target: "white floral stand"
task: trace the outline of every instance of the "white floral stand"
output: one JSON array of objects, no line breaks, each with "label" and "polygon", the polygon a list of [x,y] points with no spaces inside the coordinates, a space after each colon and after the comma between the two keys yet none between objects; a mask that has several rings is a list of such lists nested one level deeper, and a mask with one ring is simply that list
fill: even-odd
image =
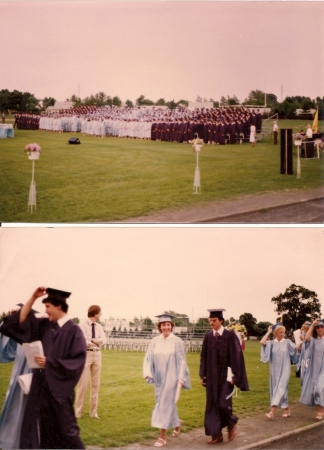
[{"label": "white floral stand", "polygon": [[29,212],[29,207],[31,212],[33,212],[33,207],[36,211],[36,185],[34,180],[35,164],[35,160],[39,160],[40,153],[36,151],[35,152],[31,152],[28,154],[28,158],[33,161],[32,162],[32,180],[30,186],[29,196],[28,205],[28,210]]},{"label": "white floral stand", "polygon": [[300,155],[300,150],[302,142],[302,140],[295,140],[294,143],[297,148],[297,179],[301,178],[301,172]]},{"label": "white floral stand", "polygon": [[193,186],[194,192],[196,195],[200,189],[200,178],[199,159],[199,153],[202,147],[202,145],[198,144],[194,144],[193,146],[196,153],[196,165],[194,177],[194,182]]}]

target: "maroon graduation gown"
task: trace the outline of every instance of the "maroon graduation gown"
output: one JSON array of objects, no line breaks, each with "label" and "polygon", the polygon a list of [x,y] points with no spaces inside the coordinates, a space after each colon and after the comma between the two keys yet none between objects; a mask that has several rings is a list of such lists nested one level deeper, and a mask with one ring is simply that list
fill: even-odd
[{"label": "maroon graduation gown", "polygon": [[204,426],[206,435],[217,436],[221,433],[222,428],[226,426],[233,427],[239,419],[232,412],[232,397],[227,399],[225,398],[233,392],[234,385],[227,381],[227,375],[228,367],[232,368],[234,384],[243,391],[248,391],[249,389],[246,373],[244,359],[242,349],[239,340],[234,332],[224,329],[223,334],[217,338],[213,336],[213,331],[208,332],[204,338],[201,354],[199,375],[201,379],[206,377],[206,405]]}]

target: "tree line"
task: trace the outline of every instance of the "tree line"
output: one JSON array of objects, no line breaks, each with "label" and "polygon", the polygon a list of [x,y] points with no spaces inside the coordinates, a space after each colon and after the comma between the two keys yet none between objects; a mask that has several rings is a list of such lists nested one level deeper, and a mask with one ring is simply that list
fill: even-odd
[{"label": "tree line", "polygon": [[[277,96],[271,93],[265,93],[260,90],[252,90],[243,102],[239,100],[236,95],[228,96],[222,96],[219,102],[211,98],[208,100],[198,95],[195,100],[199,103],[206,101],[212,102],[213,107],[245,105],[253,106],[257,107],[266,105],[271,110],[270,114],[278,114],[279,118],[288,119],[296,118],[295,111],[300,108],[305,114],[297,117],[304,119],[310,109],[319,109],[319,118],[324,120],[324,97],[317,96],[315,100],[305,96],[291,96],[287,97],[281,102],[278,101]],[[39,114],[45,111],[50,106],[54,106],[56,101],[53,97],[46,97],[42,99],[37,99],[34,94],[27,92],[22,92],[15,90],[10,92],[7,88],[0,90],[0,111],[6,113],[19,112]],[[67,101],[71,101],[74,107],[81,106],[122,106],[123,103],[119,96],[111,96],[101,91],[93,95],[88,96],[83,99],[73,94]],[[177,101],[160,98],[155,102],[142,94],[135,101],[135,105],[132,100],[127,99],[124,104],[128,107],[141,106],[166,106],[171,109],[178,107],[185,107],[189,105],[189,100],[181,99]]]}]

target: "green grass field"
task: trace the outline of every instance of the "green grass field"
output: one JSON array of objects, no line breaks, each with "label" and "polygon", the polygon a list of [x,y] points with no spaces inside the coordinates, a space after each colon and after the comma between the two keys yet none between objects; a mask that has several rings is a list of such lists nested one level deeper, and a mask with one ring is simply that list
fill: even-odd
[{"label": "green grass field", "polygon": [[[98,138],[69,133],[59,134],[53,132],[16,130],[14,138],[0,139],[0,221],[8,222],[100,223],[118,221],[151,213],[165,209],[173,210],[223,199],[232,199],[242,195],[284,190],[316,188],[323,182],[323,159],[301,159],[302,178],[297,179],[295,175],[280,175],[280,146],[273,146],[270,136],[252,148],[250,144],[218,146],[205,145],[200,155],[201,192],[197,195],[192,192],[196,157],[191,145],[185,144],[114,138]],[[26,144],[37,142],[42,148],[40,160],[35,162],[35,177],[37,196],[37,212],[30,213],[27,208],[32,169],[32,164],[24,151]],[[295,131],[306,126],[300,121],[280,121],[280,127],[292,127]],[[81,141],[81,145],[68,145],[68,138],[77,135]],[[296,175],[296,157],[294,157],[294,172]]]},{"label": "green grass field", "polygon": [[[147,442],[147,440],[156,438],[158,432],[150,426],[151,414],[154,404],[154,388],[142,379],[142,365],[145,353],[103,351],[103,360],[98,413],[102,420],[90,419],[88,415],[89,405],[87,400],[85,415],[78,422],[80,426],[82,439],[87,446],[109,447],[120,446],[135,442]],[[250,388],[250,392],[239,392],[237,397],[233,396],[233,404],[234,412],[240,417],[249,417],[260,413],[264,414],[269,408],[269,366],[260,362],[260,342],[248,341],[244,355]],[[203,426],[203,422],[205,403],[205,389],[200,385],[198,374],[200,353],[188,353],[187,357],[191,378],[192,390],[182,392],[178,405],[179,417],[185,421],[183,432]],[[12,364],[1,364],[0,393],[0,404],[3,404],[11,373]],[[298,401],[300,393],[300,379],[295,377],[294,366],[292,369],[289,390],[289,399],[291,404]]]}]

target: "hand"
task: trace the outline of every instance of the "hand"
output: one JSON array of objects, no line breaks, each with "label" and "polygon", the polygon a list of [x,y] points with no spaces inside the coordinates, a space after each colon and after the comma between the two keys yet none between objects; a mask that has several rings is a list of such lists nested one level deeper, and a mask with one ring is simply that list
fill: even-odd
[{"label": "hand", "polygon": [[96,346],[100,346],[101,342],[101,340],[99,339],[92,339],[92,343],[96,345]]},{"label": "hand", "polygon": [[271,333],[272,331],[272,326],[271,324],[268,328],[268,332]]},{"label": "hand", "polygon": [[178,381],[178,383],[182,388],[184,386],[184,382],[182,381]]},{"label": "hand", "polygon": [[205,387],[206,385],[206,377],[202,378],[200,381],[201,385]]},{"label": "hand", "polygon": [[34,358],[35,362],[41,367],[45,367],[46,361],[46,357],[40,356],[41,355],[36,355]]},{"label": "hand", "polygon": [[47,294],[46,289],[48,288],[44,287],[38,287],[34,292],[32,295],[32,297],[35,301],[38,298]]}]

